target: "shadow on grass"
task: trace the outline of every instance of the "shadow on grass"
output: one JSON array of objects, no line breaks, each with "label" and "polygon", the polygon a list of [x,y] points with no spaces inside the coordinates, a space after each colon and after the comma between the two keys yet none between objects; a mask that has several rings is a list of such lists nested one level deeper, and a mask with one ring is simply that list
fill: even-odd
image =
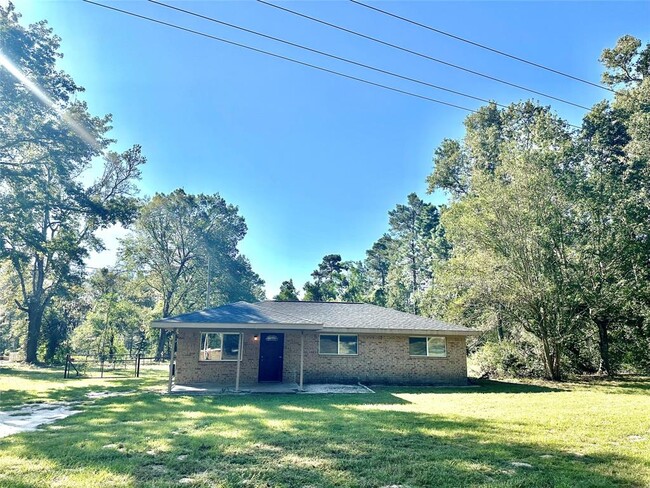
[{"label": "shadow on grass", "polygon": [[629,394],[636,394],[650,392],[650,377],[633,375],[622,375],[618,376],[607,377],[595,376],[587,376],[579,377],[573,380],[575,383],[591,387],[591,386],[611,388],[618,393]]},{"label": "shadow on grass", "polygon": [[569,391],[568,389],[559,384],[553,386],[532,384],[493,380],[485,380],[475,379],[472,383],[479,386],[478,391],[482,393],[538,393],[561,392]]},{"label": "shadow on grass", "polygon": [[92,378],[78,377],[63,379],[63,368],[54,367],[50,368],[37,367],[13,366],[9,367],[3,366],[0,370],[0,382],[5,378],[11,377],[16,385],[25,386],[21,388],[1,389],[0,394],[0,410],[29,403],[44,402],[65,402],[86,400],[86,394],[99,391],[128,391],[137,389],[141,390],[150,387],[163,385],[163,375],[156,371],[147,371],[139,378]]},{"label": "shadow on grass", "polygon": [[543,393],[562,392],[569,391],[569,389],[560,385],[554,386],[539,385],[504,381],[490,380],[482,380],[474,379],[469,386],[459,387],[406,386],[402,387],[372,385],[374,391],[386,391],[415,394],[421,393],[430,394],[455,394],[459,393],[468,394],[505,393],[509,394],[530,393]]},{"label": "shadow on grass", "polygon": [[63,368],[57,367],[34,367],[18,365],[15,363],[10,363],[6,364],[0,364],[0,377],[5,376],[20,377],[31,380],[41,380],[50,381],[63,379]]},{"label": "shadow on grass", "polygon": [[[579,457],[530,442],[507,427],[478,419],[456,418],[404,411],[389,391],[381,391],[374,395],[293,395],[226,397],[171,397],[149,394],[100,400],[78,415],[40,432],[11,437],[0,442],[0,452],[13,457],[14,464],[29,463],[29,471],[15,470],[4,475],[1,482],[11,486],[40,486],[63,479],[70,485],[95,484],[93,476],[101,472],[107,485],[119,479],[138,486],[176,486],[181,478],[189,478],[201,486],[346,486],[371,487],[391,485],[424,486],[455,486],[490,485],[519,486],[573,486],[608,487],[618,485],[634,486],[634,480],[625,469],[607,469],[613,462],[631,466],[633,462],[621,455]],[[528,463],[531,467],[515,466],[512,462]]]},{"label": "shadow on grass", "polygon": [[644,379],[646,380],[641,380],[627,381],[624,383],[617,384],[616,387],[621,389],[620,392],[629,394],[644,393],[650,393],[650,379]]}]

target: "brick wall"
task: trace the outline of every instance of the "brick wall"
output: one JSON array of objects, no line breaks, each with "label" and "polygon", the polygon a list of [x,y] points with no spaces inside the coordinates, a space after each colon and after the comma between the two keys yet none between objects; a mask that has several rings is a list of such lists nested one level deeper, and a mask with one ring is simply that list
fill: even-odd
[{"label": "brick wall", "polygon": [[[465,336],[447,336],[447,358],[413,357],[409,356],[408,336],[397,335],[359,334],[358,356],[331,356],[318,354],[318,333],[307,331],[304,335],[304,383],[333,382],[361,382],[367,384],[466,384],[467,378]],[[176,366],[176,383],[181,384],[208,382],[230,386],[235,384],[236,362],[211,362],[199,361],[200,330],[179,330]],[[254,341],[253,336],[260,333],[245,332],[240,381],[242,385],[256,383],[258,378],[259,352],[259,341]],[[283,382],[298,382],[300,361],[300,332],[285,332]]]},{"label": "brick wall", "polygon": [[[227,386],[234,386],[236,375],[237,361],[199,361],[200,341],[201,330],[178,330],[178,341],[176,357],[176,384],[182,384],[203,383],[207,382],[221,384]],[[245,332],[244,336],[243,353],[241,364],[240,380],[241,384],[257,382],[259,350],[259,341],[253,341],[254,333]]]},{"label": "brick wall", "polygon": [[[409,356],[409,345],[408,336],[387,334],[383,335],[358,334],[358,356],[335,356],[318,354],[318,333],[305,333],[304,373],[305,383],[328,382],[361,382],[365,384],[467,384],[467,375],[465,337],[461,336],[447,336],[447,358],[415,357]],[[293,354],[293,350],[286,351],[285,357],[290,356],[289,363],[294,364],[299,356],[299,346],[297,354]]]}]

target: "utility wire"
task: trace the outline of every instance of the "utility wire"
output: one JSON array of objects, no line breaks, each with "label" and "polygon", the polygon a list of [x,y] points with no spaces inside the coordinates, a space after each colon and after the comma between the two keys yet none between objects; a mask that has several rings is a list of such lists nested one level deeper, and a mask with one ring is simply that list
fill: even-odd
[{"label": "utility wire", "polygon": [[362,2],[357,0],[349,0],[350,2],[403,21],[423,28],[460,41],[489,51],[515,60],[580,82],[611,92],[616,92],[610,88],[550,67],[520,57],[462,37],[433,27],[379,8]]},{"label": "utility wire", "polygon": [[363,83],[406,95],[451,107],[472,113],[476,113],[476,110],[411,92],[350,75],[281,55],[229,40],[160,20],[92,1],[93,0],[83,0],[84,2],[110,10],[141,19],[207,38],[263,54],[295,63],[301,65]]},{"label": "utility wire", "polygon": [[308,15],[264,0],[257,0],[258,2],[275,8],[342,31],[400,50],[429,60],[438,63],[488,79],[538,95],[586,110],[590,110],[590,108],[570,101],[565,99],[532,89],[522,85],[517,84],[480,72],[416,51],[358,32]]},{"label": "utility wire", "polygon": [[[110,10],[144,20],[221,42],[232,45],[280,59],[292,62],[301,65],[356,81],[413,97],[472,113],[476,113],[478,111],[473,109],[429,97],[405,90],[400,89],[326,68],[267,51],[243,44],[221,38],[205,33],[160,20],[110,6],[89,0],[83,0],[84,2]],[[581,127],[567,123],[567,125],[576,128]],[[488,103],[493,103],[498,106],[503,106],[491,101]]]},{"label": "utility wire", "polygon": [[236,29],[301,49],[351,64],[395,77],[461,96],[486,103],[492,103],[503,108],[507,106],[492,101],[448,88],[386,70],[329,53],[312,48],[276,37],[236,25],[188,10],[160,2],[156,0],[149,0],[149,2],[177,11],[203,19],[219,24]]}]

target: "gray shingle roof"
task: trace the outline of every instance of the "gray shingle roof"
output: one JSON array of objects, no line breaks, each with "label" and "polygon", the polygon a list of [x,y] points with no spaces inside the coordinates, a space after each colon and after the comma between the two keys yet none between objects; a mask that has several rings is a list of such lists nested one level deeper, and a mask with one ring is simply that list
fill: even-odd
[{"label": "gray shingle roof", "polygon": [[262,309],[256,304],[241,301],[214,308],[201,310],[159,320],[154,322],[154,324],[192,323],[203,324],[214,323],[219,324],[297,324],[312,325],[321,324],[304,318],[293,316],[280,310]]},{"label": "gray shingle roof", "polygon": [[314,302],[287,302],[265,301],[255,305],[264,310],[284,312],[303,317],[313,321],[323,323],[323,328],[368,329],[379,329],[411,331],[416,330],[432,330],[441,331],[472,332],[468,328],[388,308],[366,303]]},{"label": "gray shingle roof", "polygon": [[451,334],[474,334],[474,330],[468,328],[375,305],[362,303],[318,302],[292,302],[265,301],[257,303],[238,302],[218,307],[176,316],[154,322],[154,327],[169,327],[175,324],[269,324],[277,326],[288,325],[304,325],[309,328],[367,330],[413,333],[419,331],[426,332],[447,332]]}]

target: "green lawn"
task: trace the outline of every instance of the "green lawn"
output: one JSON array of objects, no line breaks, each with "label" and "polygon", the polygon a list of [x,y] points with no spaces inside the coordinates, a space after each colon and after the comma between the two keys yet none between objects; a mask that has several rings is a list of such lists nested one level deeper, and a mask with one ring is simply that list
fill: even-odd
[{"label": "green lawn", "polygon": [[101,380],[64,380],[59,370],[0,368],[0,409],[5,410],[25,402],[82,400],[88,391],[137,390],[133,395],[107,398],[81,404],[82,413],[33,432],[0,439],[0,486],[179,486],[180,481],[187,486],[305,487],[338,486],[380,487],[389,485],[418,486],[567,486],[650,486],[650,378],[635,378],[613,382],[524,384],[484,382],[478,387],[461,389],[381,388],[373,395],[276,395],[201,397],[169,397],[150,390],[164,388],[165,380],[162,372],[139,379]]}]

